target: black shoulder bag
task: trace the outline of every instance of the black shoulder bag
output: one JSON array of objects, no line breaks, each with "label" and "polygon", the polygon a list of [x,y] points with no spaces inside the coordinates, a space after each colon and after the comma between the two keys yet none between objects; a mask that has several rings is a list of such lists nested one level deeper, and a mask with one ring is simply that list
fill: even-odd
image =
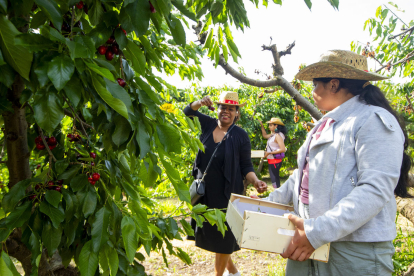
[{"label": "black shoulder bag", "polygon": [[204,196],[205,192],[205,184],[204,177],[205,177],[213,159],[216,153],[216,152],[222,143],[227,137],[232,129],[235,125],[234,123],[229,129],[226,134],[223,138],[221,142],[217,145],[214,151],[206,168],[202,178],[200,179],[195,179],[191,185],[190,188],[191,204],[195,206],[202,196]]}]

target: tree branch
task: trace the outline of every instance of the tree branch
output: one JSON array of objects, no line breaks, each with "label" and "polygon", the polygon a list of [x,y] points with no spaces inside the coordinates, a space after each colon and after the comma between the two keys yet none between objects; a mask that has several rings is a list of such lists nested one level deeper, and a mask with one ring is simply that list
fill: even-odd
[{"label": "tree branch", "polygon": [[395,16],[406,26],[408,27],[408,25],[399,17],[390,9],[384,4],[384,5],[387,9],[391,11],[391,13],[395,14],[393,15]]},{"label": "tree branch", "polygon": [[[39,133],[41,137],[46,149],[48,152],[50,157],[56,162],[57,160],[51,151],[45,139],[43,131],[40,127],[39,125],[38,127]],[[49,167],[53,166],[51,165],[53,164],[49,164]]]},{"label": "tree branch", "polygon": [[405,95],[406,98],[409,106],[411,110],[413,110],[414,112],[414,109],[411,101],[408,95]]},{"label": "tree branch", "polygon": [[390,36],[389,39],[393,39],[401,35],[414,30],[414,26],[412,27],[407,29],[400,33],[393,36]]},{"label": "tree branch", "polygon": [[276,44],[272,44],[274,45],[268,46],[262,45],[262,51],[267,50],[271,51],[273,56],[274,62],[273,66],[272,64],[273,72],[274,76],[282,76],[284,73],[283,67],[281,66],[279,53],[278,53]]},{"label": "tree branch", "polygon": [[288,45],[285,51],[281,51],[279,52],[279,56],[281,57],[288,54],[292,54],[291,53],[292,48],[295,46],[295,40],[292,44]]},{"label": "tree branch", "polygon": [[90,125],[89,125],[81,120],[70,104],[66,97],[63,97],[65,102],[67,103],[70,108],[72,112],[71,112],[67,110],[63,111],[65,112],[65,116],[67,111],[69,113],[68,116],[74,118],[78,120],[81,126],[85,136],[88,136],[84,127],[85,126],[94,130],[94,128]]},{"label": "tree branch", "polygon": [[[390,64],[390,67],[393,66],[397,65],[401,63],[405,62],[413,57],[414,57],[414,51],[410,52],[412,53],[406,54],[408,55],[404,58],[394,63]],[[375,71],[375,73],[377,73],[388,66],[388,64],[383,66],[382,67]]]},{"label": "tree branch", "polygon": [[226,72],[243,83],[258,87],[264,87],[279,86],[283,88],[285,92],[286,92],[295,100],[297,104],[301,105],[311,116],[318,120],[323,116],[321,112],[314,106],[304,97],[285,79],[281,76],[276,76],[274,79],[266,81],[256,80],[247,77],[240,73],[234,69],[227,63],[222,55],[220,55],[219,64]]}]

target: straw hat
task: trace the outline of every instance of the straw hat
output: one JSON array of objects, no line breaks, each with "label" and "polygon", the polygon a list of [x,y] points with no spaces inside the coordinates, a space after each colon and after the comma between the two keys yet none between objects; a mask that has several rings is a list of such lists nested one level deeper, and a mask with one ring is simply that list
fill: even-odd
[{"label": "straw hat", "polygon": [[284,123],[280,120],[282,119],[276,118],[272,118],[270,119],[272,120],[265,122],[269,124],[270,123],[284,126]]},{"label": "straw hat", "polygon": [[237,92],[223,91],[220,95],[218,101],[215,101],[216,104],[222,104],[226,105],[239,106],[241,107],[245,105],[247,103],[240,104],[238,98],[238,94]]},{"label": "straw hat", "polygon": [[321,58],[319,62],[309,65],[296,74],[295,78],[299,80],[311,81],[315,78],[335,78],[354,79],[372,81],[388,79],[388,77],[368,71],[367,57],[355,53],[350,51],[340,50],[330,50],[321,55]]}]

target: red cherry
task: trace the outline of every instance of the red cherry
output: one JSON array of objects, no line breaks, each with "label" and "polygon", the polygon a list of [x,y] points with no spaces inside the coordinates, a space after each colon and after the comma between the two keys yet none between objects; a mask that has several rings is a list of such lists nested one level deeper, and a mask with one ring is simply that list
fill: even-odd
[{"label": "red cherry", "polygon": [[54,185],[55,187],[55,183],[52,181],[48,181],[47,186],[46,184],[46,188],[50,190],[51,188],[52,190]]},{"label": "red cherry", "polygon": [[55,189],[56,191],[61,192],[61,188],[62,187],[59,186],[55,187]]},{"label": "red cherry", "polygon": [[112,36],[105,42],[108,44],[113,44],[115,42],[115,38],[116,37]]},{"label": "red cherry", "polygon": [[36,184],[35,189],[37,191],[41,189],[41,183],[37,183],[39,184]]},{"label": "red cherry", "polygon": [[154,7],[151,2],[152,1],[149,1],[150,7],[150,9],[151,13],[155,13],[156,11]]},{"label": "red cherry", "polygon": [[77,4],[76,3],[76,7],[79,9],[82,9],[84,5],[83,1],[81,1]]},{"label": "red cherry", "polygon": [[121,79],[123,78],[118,78],[117,81],[120,86],[125,87],[126,83],[125,80]]},{"label": "red cherry", "polygon": [[119,55],[119,48],[118,44],[113,44],[111,48],[112,52],[116,55]]},{"label": "red cherry", "polygon": [[36,167],[36,169],[39,169],[41,166],[39,163]]},{"label": "red cherry", "polygon": [[35,143],[38,144],[42,144],[43,142],[41,136],[39,136],[35,138]]},{"label": "red cherry", "polygon": [[126,36],[127,34],[126,30],[125,30],[121,28],[121,29]]},{"label": "red cherry", "polygon": [[50,145],[49,148],[51,150],[52,150],[57,146],[55,145]]},{"label": "red cherry", "polygon": [[107,52],[108,48],[107,46],[102,45],[98,47],[98,51],[100,55],[103,55]]},{"label": "red cherry", "polygon": [[57,184],[61,186],[63,185],[64,181],[65,180],[57,180]]},{"label": "red cherry", "polygon": [[90,184],[95,185],[96,181],[94,180],[90,177],[89,176],[88,180]]},{"label": "red cherry", "polygon": [[215,108],[212,106],[208,106],[208,109],[212,111],[215,111]]},{"label": "red cherry", "polygon": [[41,144],[36,144],[36,148],[39,150],[41,150],[45,149],[45,145]]},{"label": "red cherry", "polygon": [[72,137],[73,139],[73,135],[71,134],[67,134],[67,137],[71,139]]},{"label": "red cherry", "polygon": [[92,176],[92,178],[94,181],[98,181],[100,178],[100,174],[98,173],[93,173]]},{"label": "red cherry", "polygon": [[30,194],[29,199],[32,200],[36,199],[37,196],[34,194],[32,195],[31,196]]},{"label": "red cherry", "polygon": [[91,162],[91,166],[95,166],[95,163],[93,162]]},{"label": "red cherry", "polygon": [[95,159],[96,157],[96,153],[91,152],[90,155],[91,158]]},{"label": "red cherry", "polygon": [[52,146],[57,144],[57,139],[56,138],[52,136],[52,137],[49,138],[47,142],[47,144]]},{"label": "red cherry", "polygon": [[108,50],[105,55],[106,59],[110,61],[113,59],[114,55],[114,53],[110,50]]}]

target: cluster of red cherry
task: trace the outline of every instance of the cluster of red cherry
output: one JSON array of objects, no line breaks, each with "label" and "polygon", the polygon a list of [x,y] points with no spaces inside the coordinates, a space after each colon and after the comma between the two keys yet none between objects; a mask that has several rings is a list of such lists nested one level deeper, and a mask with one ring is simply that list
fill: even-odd
[{"label": "cluster of red cherry", "polygon": [[[50,138],[46,136],[45,139],[46,142],[50,150],[52,150],[56,147],[57,143],[57,141],[55,137],[50,137]],[[42,150],[46,148],[40,135],[39,136],[35,138],[36,147],[38,150]]]},{"label": "cluster of red cherry", "polygon": [[55,190],[59,192],[61,192],[61,189],[63,184],[63,180],[59,180],[55,181],[56,182],[50,180],[46,183],[40,183],[36,184],[35,189],[36,193],[31,194],[29,197],[30,200],[34,200],[38,199],[40,201],[41,194],[42,190]]},{"label": "cluster of red cherry", "polygon": [[67,138],[68,137],[70,142],[77,142],[81,140],[81,136],[78,134],[67,134]]}]

